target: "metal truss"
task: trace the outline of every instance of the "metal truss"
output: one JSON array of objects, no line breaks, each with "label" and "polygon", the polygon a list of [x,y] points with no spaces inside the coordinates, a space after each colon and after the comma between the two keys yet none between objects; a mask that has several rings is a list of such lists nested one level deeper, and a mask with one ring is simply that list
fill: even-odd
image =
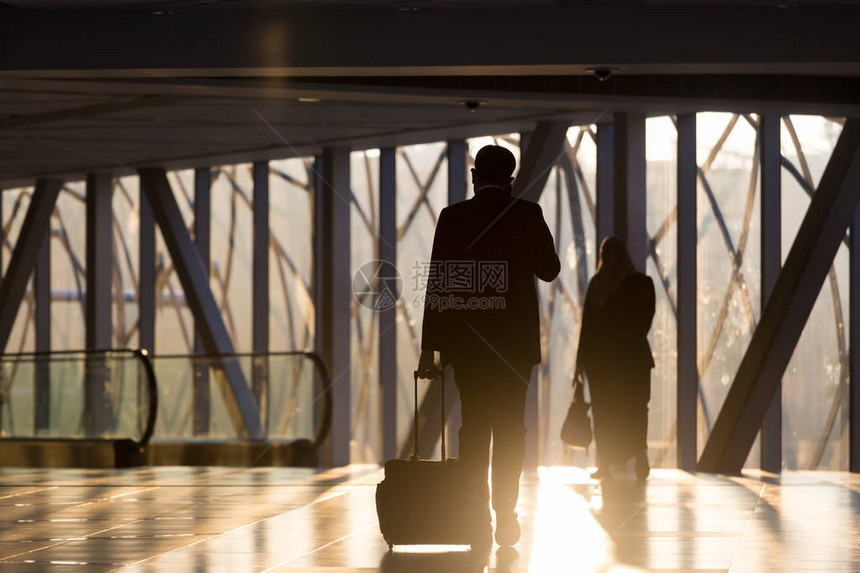
[{"label": "metal truss", "polygon": [[[359,352],[358,359],[357,379],[352,382],[357,385],[358,395],[353,404],[353,412],[350,431],[353,440],[361,447],[358,461],[377,462],[378,455],[367,445],[376,441],[382,413],[374,411],[373,388],[377,386],[378,380],[375,375],[378,367],[378,354],[375,350],[378,336],[379,320],[378,316],[367,308],[372,305],[367,297],[372,296],[368,293],[355,295],[351,302],[351,320]],[[353,164],[352,181],[363,179],[365,196],[361,198],[357,196],[356,185],[350,185],[350,197],[352,212],[358,219],[359,225],[353,229],[353,236],[359,228],[373,247],[372,259],[379,259],[377,236],[380,236],[378,200],[379,196],[378,170],[367,151],[357,152],[360,158],[360,165],[357,170]],[[366,201],[367,208],[363,207],[362,201]]]},{"label": "metal truss", "polygon": [[[133,346],[140,324],[140,317],[131,321],[127,320],[126,305],[135,305],[139,297],[139,275],[133,253],[133,229],[128,228],[127,221],[139,218],[139,203],[136,192],[128,178],[114,179],[114,215],[112,225],[114,243],[112,271],[113,297],[113,345],[117,347]],[[290,298],[312,301],[309,285],[281,240],[273,232],[270,237],[270,251],[277,263],[275,268],[281,288],[286,316],[288,345],[290,349],[304,349],[312,346],[312,303],[307,316],[296,316],[296,306],[290,303]],[[52,290],[51,302],[72,302],[79,305],[83,316],[85,295],[85,265],[82,252],[77,252],[70,237],[72,227],[83,224],[74,215],[65,211],[62,202],[64,197],[84,207],[85,195],[76,185],[66,184],[61,188],[60,199],[51,216],[51,238],[55,249],[61,250],[53,255],[67,258],[72,268],[73,290]],[[176,314],[185,346],[183,353],[192,353],[194,325],[187,312],[187,303],[184,295],[175,283],[175,269],[163,244],[157,255],[157,307],[160,312],[170,311]],[[226,166],[215,170],[230,186],[230,203],[226,260],[233,261],[235,245],[239,242],[235,221],[240,208],[252,209],[251,193],[239,183],[237,173],[246,166]],[[3,222],[3,249],[12,253],[14,231],[21,223],[32,195],[32,189],[22,189],[17,194]],[[212,269],[213,279],[222,295],[219,308],[228,321],[231,337],[235,338],[235,327],[232,321],[233,313],[227,295],[233,274],[232,266],[223,274],[216,262]],[[21,334],[10,352],[25,352],[29,337],[35,326],[35,303],[32,291],[28,289],[23,300],[23,317]],[[287,413],[279,418],[279,426],[271,431],[283,434],[292,425],[298,424],[298,385],[290,390],[290,401],[285,406]],[[309,194],[312,168],[309,159],[301,159],[308,177],[303,181],[275,167],[270,174]],[[184,208],[191,209],[194,204],[193,194],[183,177],[171,172],[171,182]],[[179,425],[190,423],[192,412],[189,408],[182,415]],[[8,386],[16,377],[11,370],[2,383]],[[300,363],[293,365],[295,380],[299,376]],[[6,400],[8,416],[13,416],[9,400]],[[119,380],[123,375],[121,368],[112,379]],[[9,388],[0,387],[0,393],[8,394]],[[115,393],[115,400],[122,400],[121,394]]]},{"label": "metal truss", "polygon": [[[699,188],[707,202],[709,216],[704,217],[704,226],[716,225],[731,265],[731,276],[720,304],[716,322],[698,359],[699,383],[697,398],[701,433],[711,432],[714,405],[708,403],[701,382],[709,370],[732,311],[732,301],[739,296],[741,314],[753,332],[758,322],[752,299],[752,285],[743,270],[754,225],[759,144],[752,152],[739,239],[733,239],[708,176],[732,132],[743,122],[758,131],[758,119],[748,114],[731,114],[718,140],[698,168]],[[596,139],[594,128],[586,125],[566,145],[555,166],[555,196],[556,200],[555,229],[560,229],[565,216],[570,221],[577,272],[574,286],[560,279],[552,284],[541,304],[546,345],[553,327],[553,315],[561,307],[578,321],[588,279],[586,228],[596,223],[595,193],[576,158],[584,138]],[[132,250],[132,238],[117,211],[127,209],[133,218],[139,214],[139,202],[127,179],[114,180],[113,323],[113,342],[118,347],[133,345],[141,320],[127,320],[125,307],[139,298],[139,277]],[[210,271],[219,302],[218,306],[232,339],[236,339],[236,318],[228,295],[236,275],[233,261],[238,240],[236,222],[241,209],[253,209],[252,192],[241,183],[238,172],[248,166],[228,166],[213,168],[213,180],[221,179],[231,189],[226,229],[228,249],[224,255],[225,265],[213,261]],[[277,263],[274,268],[285,306],[288,343],[292,349],[310,348],[313,338],[313,303],[307,315],[300,316],[291,300],[312,300],[313,286],[302,276],[288,248],[273,231],[270,236],[270,252]],[[373,349],[378,332],[377,320],[361,315],[359,301],[353,301],[352,318],[358,343],[360,366],[351,435],[359,444],[375,441],[377,419],[372,417],[374,412],[372,387],[376,384]],[[849,372],[844,311],[835,269],[828,272],[840,368],[838,391],[834,396],[809,468],[814,469],[821,465],[828,444],[846,411]],[[397,157],[409,180],[400,184],[414,186],[418,191],[397,228],[397,241],[407,241],[419,212],[424,211],[435,224],[440,208],[429,194],[446,161],[443,146],[425,175],[421,175],[409,147],[397,148]],[[185,297],[175,282],[175,269],[162,245],[157,257],[156,302],[159,312],[175,312],[187,352],[193,351],[194,325],[188,313]],[[85,273],[82,253],[75,252],[68,215],[57,205],[51,216],[51,240],[70,261],[74,289],[51,292],[51,300],[78,303],[83,313]],[[665,262],[659,254],[661,241],[671,236],[678,214],[674,207],[649,240],[648,253],[672,312],[677,316],[677,300],[672,275],[674,262]],[[367,181],[368,196],[364,202],[353,197],[352,205],[362,231],[370,237],[377,237],[379,228],[375,192],[378,183],[370,156],[364,152],[362,175]],[[811,198],[816,186],[800,139],[790,117],[781,118],[796,155],[796,163],[782,155],[781,166]],[[21,190],[3,220],[2,248],[10,254],[14,246],[10,236],[23,218],[32,191]],[[35,326],[34,296],[28,289],[22,300],[22,334],[9,351],[23,351]],[[541,445],[550,431],[549,367],[545,362],[540,368],[540,388],[542,397]],[[416,360],[420,349],[420,333],[410,311],[400,300],[396,306]],[[269,174],[311,194],[313,177],[311,160],[303,159],[307,179],[303,180],[273,167]],[[187,210],[194,206],[193,192],[182,177],[171,175],[171,185]],[[398,393],[398,411],[411,410],[411,386],[400,379]],[[74,185],[63,185],[61,195],[83,204],[85,197]],[[517,146],[517,136],[501,136],[494,141]],[[669,443],[654,457],[656,466],[667,456]],[[289,409],[297,408],[298,388],[292,388]],[[0,395],[9,396],[8,382],[15,377],[7,377],[0,386]],[[295,416],[282,417],[279,430],[285,430]],[[566,215],[561,208],[565,196],[568,204]],[[7,399],[5,412],[12,413]]]},{"label": "metal truss", "polygon": [[741,469],[760,425],[771,403],[805,326],[836,253],[853,218],[858,201],[858,178],[860,174],[860,124],[848,121],[836,145],[764,310],[762,323],[753,336],[697,467],[705,471],[736,472]]},{"label": "metal truss", "polygon": [[[750,326],[750,332],[755,330],[757,320],[750,296],[752,286],[743,275],[742,267],[747,250],[751,230],[759,163],[758,119],[746,114],[732,114],[723,131],[705,160],[698,168],[699,187],[706,196],[714,222],[718,227],[732,265],[732,274],[722,302],[716,323],[704,352],[699,359],[699,419],[704,425],[703,431],[709,435],[712,425],[710,410],[701,382],[710,365],[729,316],[732,299],[735,293],[739,291],[743,304],[744,315]],[[752,158],[749,181],[747,188],[742,230],[736,246],[733,242],[720,206],[708,180],[708,173],[741,118],[757,131],[756,144]],[[835,397],[809,469],[817,469],[821,461],[829,438],[833,431],[839,410],[843,407],[848,393],[848,371],[843,312],[835,268],[831,267],[828,276],[832,299],[839,356],[841,366],[839,389]],[[781,118],[791,137],[800,165],[800,170],[785,156],[781,157],[781,164],[811,197],[814,192],[814,183],[804,151],[790,117]],[[668,234],[677,220],[677,207],[673,209],[650,240],[649,256],[660,274],[660,280],[677,318],[677,308],[668,271],[657,253],[659,244]],[[665,457],[669,444],[655,457],[655,466]],[[674,429],[670,435],[675,436]],[[701,228],[698,235],[702,236]]]},{"label": "metal truss", "polygon": [[[564,215],[563,202],[567,201],[567,214],[570,220],[576,263],[575,295],[561,275],[549,284],[546,295],[539,290],[539,307],[541,311],[542,333],[542,348],[549,348],[557,307],[561,306],[579,325],[588,282],[590,278],[586,245],[585,226],[596,227],[596,196],[580,165],[579,154],[583,140],[586,136],[596,143],[596,134],[593,126],[580,127],[572,144],[566,137],[562,144],[562,152],[558,157],[553,168],[554,174],[554,188],[545,190],[555,194],[555,203],[553,227],[557,253],[563,261],[567,243],[563,242],[562,237]],[[538,395],[540,402],[538,426],[538,460],[542,460],[551,432],[552,420],[565,415],[551,404],[551,381],[550,362],[546,360],[540,364],[537,374]],[[583,213],[581,198],[587,207]]]}]

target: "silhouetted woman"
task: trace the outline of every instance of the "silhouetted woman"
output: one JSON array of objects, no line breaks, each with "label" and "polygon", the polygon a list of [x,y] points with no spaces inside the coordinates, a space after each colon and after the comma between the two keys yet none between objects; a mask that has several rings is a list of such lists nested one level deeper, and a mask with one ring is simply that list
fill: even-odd
[{"label": "silhouetted woman", "polygon": [[588,285],[584,307],[576,367],[576,376],[586,375],[591,396],[595,443],[598,459],[598,470],[594,477],[611,477],[610,467],[625,464],[634,456],[637,477],[644,481],[650,470],[647,457],[647,440],[648,403],[650,396],[650,372],[654,363],[647,337],[655,310],[655,293],[652,279],[635,270],[625,243],[619,237],[608,237],[602,241],[597,272]]}]

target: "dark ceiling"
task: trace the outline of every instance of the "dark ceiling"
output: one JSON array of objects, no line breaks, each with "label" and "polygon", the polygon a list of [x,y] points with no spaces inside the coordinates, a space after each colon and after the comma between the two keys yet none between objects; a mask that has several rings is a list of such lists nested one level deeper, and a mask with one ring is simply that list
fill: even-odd
[{"label": "dark ceiling", "polygon": [[[579,3],[474,0],[469,2],[295,1],[257,0],[216,2],[12,0],[0,8],[0,185],[6,187],[42,176],[80,177],[91,171],[129,172],[142,165],[181,167],[314,153],[328,144],[364,148],[527,130],[541,119],[564,118],[572,123],[611,121],[613,112],[675,113],[707,109],[851,116],[860,113],[860,10],[846,3],[812,2],[742,6],[732,1]],[[596,79],[594,68],[612,72],[607,82]],[[464,102],[480,103],[471,113]]]},{"label": "dark ceiling", "polygon": [[295,7],[357,8],[407,10],[519,7],[549,7],[590,4],[661,6],[747,6],[797,7],[843,6],[860,4],[860,0],[3,0],[5,4],[19,8],[39,10],[99,9],[104,10],[197,10],[201,9]]}]

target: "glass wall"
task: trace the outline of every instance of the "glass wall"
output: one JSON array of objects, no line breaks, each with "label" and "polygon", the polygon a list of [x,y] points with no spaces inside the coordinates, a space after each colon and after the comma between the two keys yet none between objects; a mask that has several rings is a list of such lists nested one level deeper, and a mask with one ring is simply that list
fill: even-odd
[{"label": "glass wall", "polygon": [[[783,460],[786,469],[815,469],[846,470],[848,466],[848,374],[849,247],[846,237],[837,254],[783,378],[782,410],[783,414]],[[782,255],[785,260],[841,131],[841,121],[817,116],[787,116],[782,119],[781,141],[783,170],[781,175],[782,195]]]},{"label": "glass wall", "polygon": [[[52,294],[50,347],[56,350],[82,348],[84,343],[83,312],[84,299],[86,234],[85,229],[85,183],[73,182],[62,187],[50,220],[50,287]],[[6,190],[2,191],[3,234],[2,255],[5,274],[26,215],[34,187]],[[35,350],[35,303],[32,279],[28,283],[24,297],[5,352],[27,352]]]},{"label": "glass wall", "polygon": [[560,439],[560,432],[571,398],[571,385],[574,372],[583,304],[588,282],[594,272],[596,260],[595,235],[595,214],[596,154],[594,126],[569,128],[562,150],[550,172],[539,202],[545,219],[553,236],[561,265],[559,276],[549,284],[538,280],[538,289],[543,336],[542,345],[543,360],[537,371],[535,391],[538,399],[538,461],[543,464],[559,464],[569,460],[579,463],[586,460],[571,458],[572,454],[581,453],[566,449]]},{"label": "glass wall", "polygon": [[113,198],[113,235],[114,247],[113,252],[114,300],[113,316],[114,330],[113,342],[116,348],[135,348],[139,346],[139,320],[138,291],[140,266],[139,261],[139,244],[140,234],[139,212],[140,204],[138,179],[135,175],[114,179]]},{"label": "glass wall", "polygon": [[[698,306],[698,355],[700,386],[698,421],[698,453],[701,453],[761,314],[760,295],[760,214],[758,122],[756,116],[721,113],[700,113],[697,117],[697,160],[699,167],[697,216],[698,220],[698,268],[697,272]],[[747,462],[748,466],[758,467],[759,448],[757,441]]]},{"label": "glass wall", "polygon": [[313,349],[315,311],[312,288],[313,262],[313,196],[314,164],[312,158],[293,158],[270,162],[269,192],[270,264],[270,334],[269,348],[274,351]]},{"label": "glass wall", "polygon": [[[194,350],[194,321],[181,284],[160,229],[156,224],[155,246],[155,355],[174,355],[191,354]],[[156,374],[159,380],[159,408],[155,436],[165,438],[190,438],[194,436],[193,418],[194,408],[194,371],[190,362],[185,361],[157,370]],[[194,170],[168,172],[167,176],[184,222],[193,237]]]},{"label": "glass wall", "polygon": [[253,276],[253,170],[250,164],[222,166],[213,170],[211,189],[211,251],[210,284],[230,335],[237,352],[249,352],[253,350],[252,322],[247,318],[252,316],[252,297],[247,294],[252,292]]},{"label": "glass wall", "polygon": [[647,198],[646,224],[649,240],[649,249],[645,272],[653,279],[656,292],[655,314],[649,338],[655,363],[651,378],[651,399],[649,405],[648,452],[652,467],[675,467],[676,463],[677,327],[677,135],[673,117],[656,117],[646,120]]},{"label": "glass wall", "polygon": [[59,195],[51,218],[50,247],[51,330],[50,337],[50,347],[54,350],[82,349],[85,343],[84,314],[84,298],[82,294],[85,285],[86,253],[86,207],[85,203],[86,187],[85,182],[72,182],[64,185]]},{"label": "glass wall", "polygon": [[[448,204],[447,145],[443,142],[397,148],[396,167],[397,197],[396,221],[397,235],[397,266],[403,279],[404,293],[397,308],[397,370],[398,374],[397,409],[397,428],[398,444],[404,444],[412,427],[414,390],[412,374],[417,365],[420,352],[421,332],[423,321],[423,287],[420,283],[425,263],[430,261],[436,223],[440,212]],[[423,396],[427,388],[427,384],[419,385],[419,398]]]},{"label": "glass wall", "polygon": [[[186,354],[194,351],[194,329],[193,318],[186,302],[183,288],[175,271],[172,259],[160,231],[156,224],[155,262],[156,266],[155,277],[156,308],[155,323],[155,354]],[[168,172],[168,178],[184,221],[189,230],[193,229],[194,174],[193,170]],[[213,294],[218,292],[213,285]]]},{"label": "glass wall", "polygon": [[[697,117],[698,206],[698,445],[700,454],[761,316],[759,118],[752,114],[700,113]],[[558,281],[538,284],[545,360],[535,372],[536,430],[539,463],[592,463],[593,459],[564,450],[558,434],[569,399],[584,293],[596,263],[595,209],[596,165],[595,126],[571,127],[539,201],[563,265]],[[783,379],[783,454],[787,469],[846,469],[848,461],[848,242],[839,251]],[[646,269],[657,289],[657,308],[650,338],[657,366],[653,372],[649,422],[649,454],[653,466],[675,466],[676,308],[677,255],[676,130],[671,116],[647,119],[647,229],[650,243]],[[412,425],[412,372],[418,360],[422,319],[421,265],[429,259],[438,214],[448,201],[447,145],[440,142],[396,148],[397,224],[397,266],[403,280],[403,294],[397,304],[398,438],[402,445]],[[270,161],[270,347],[272,351],[314,348],[313,253],[313,162],[309,157]],[[251,351],[252,222],[253,194],[251,164],[213,167],[210,284],[237,351]],[[85,247],[85,182],[70,182],[64,186],[51,219],[52,349],[72,349],[84,347]],[[841,130],[843,121],[817,116],[782,117],[782,255],[785,260]],[[135,347],[139,339],[139,189],[136,175],[113,181],[113,340],[116,347]],[[379,462],[381,419],[378,373],[378,314],[355,298],[352,302],[352,461]],[[379,150],[363,150],[351,154],[351,272],[378,258],[379,206]],[[193,352],[194,322],[174,266],[160,233],[156,231],[156,354],[185,354]],[[162,385],[159,437],[191,437],[193,432],[193,362],[181,360]],[[2,265],[5,272],[28,207],[33,187],[2,191]],[[30,281],[6,352],[34,350],[34,298]],[[194,170],[168,172],[168,178],[187,228],[194,235]],[[276,425],[281,436],[297,432],[294,415],[308,399],[296,386],[272,386],[271,400],[288,405]],[[219,383],[210,382],[212,437],[233,435]],[[481,146],[491,143],[507,146],[520,159],[520,135],[506,134],[468,140],[466,169]],[[297,362],[282,361],[292,371],[272,372],[271,379],[297,380],[307,375]],[[7,411],[15,390],[4,381],[0,389]],[[757,467],[759,450],[756,443],[746,466]]]},{"label": "glass wall", "polygon": [[[352,421],[350,458],[353,463],[376,463],[380,461],[380,444],[381,420],[378,366],[378,315],[373,309],[373,302],[354,296],[352,300],[351,371],[351,389]],[[378,260],[379,215],[379,149],[352,152],[350,159],[351,195],[351,277],[355,275],[363,265]]]}]

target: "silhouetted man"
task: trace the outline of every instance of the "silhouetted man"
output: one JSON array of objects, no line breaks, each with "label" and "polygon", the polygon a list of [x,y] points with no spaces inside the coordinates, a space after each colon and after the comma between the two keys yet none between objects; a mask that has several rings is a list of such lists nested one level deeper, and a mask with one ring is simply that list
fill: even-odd
[{"label": "silhouetted man", "polygon": [[500,545],[514,545],[521,535],[516,510],[525,445],[524,407],[532,367],[541,361],[539,310],[534,276],[551,282],[561,270],[551,234],[538,204],[510,197],[516,160],[511,152],[500,146],[485,146],[478,152],[471,175],[476,197],[447,207],[441,212],[436,229],[426,291],[421,354],[418,369],[420,377],[429,378],[439,375],[434,360],[434,351],[440,351],[443,364],[452,364],[461,399],[462,423],[459,433],[459,459],[477,491],[476,510],[482,521],[481,536],[491,534],[487,477],[490,438],[493,437],[492,503],[497,523],[495,538]]}]

